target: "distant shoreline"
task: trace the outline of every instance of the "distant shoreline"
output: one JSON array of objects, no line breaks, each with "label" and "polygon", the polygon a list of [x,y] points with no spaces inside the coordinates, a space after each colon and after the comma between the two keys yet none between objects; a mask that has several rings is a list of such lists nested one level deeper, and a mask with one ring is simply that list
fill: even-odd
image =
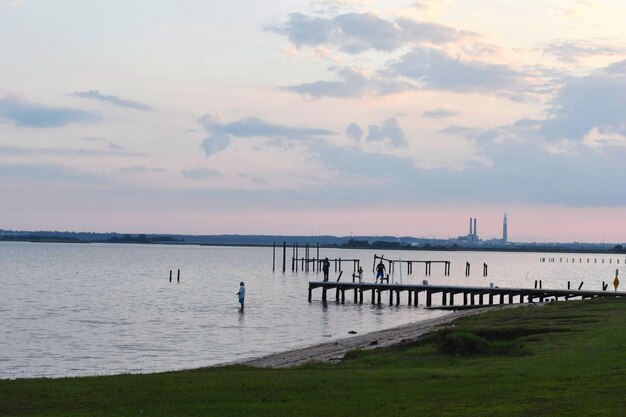
[{"label": "distant shoreline", "polygon": [[[320,249],[361,250],[419,251],[448,252],[474,252],[535,253],[590,254],[613,255],[626,255],[626,250],[618,251],[610,249],[583,249],[551,248],[532,247],[528,248],[486,247],[441,246],[431,247],[374,245],[366,246],[355,246],[328,244],[319,244]],[[178,241],[147,241],[143,242],[129,241],[88,240],[72,239],[24,239],[1,236],[0,242],[46,243],[65,243],[88,244],[99,243],[103,244],[160,245],[229,247],[255,247],[272,248],[274,244],[266,243],[192,242]],[[276,244],[277,251],[283,245],[278,242]],[[292,241],[286,245],[290,249],[293,245]],[[304,244],[298,245],[302,249]]]}]

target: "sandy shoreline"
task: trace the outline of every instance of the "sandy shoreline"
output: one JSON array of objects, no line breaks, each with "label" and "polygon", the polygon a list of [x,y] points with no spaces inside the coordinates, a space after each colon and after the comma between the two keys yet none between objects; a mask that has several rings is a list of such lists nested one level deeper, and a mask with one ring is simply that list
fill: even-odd
[{"label": "sandy shoreline", "polygon": [[365,350],[385,347],[407,341],[413,341],[437,328],[447,325],[461,317],[478,314],[494,308],[494,307],[452,312],[445,316],[407,324],[393,328],[373,332],[306,347],[247,360],[237,363],[257,367],[279,368],[299,365],[311,361],[336,362],[341,360],[348,351],[359,349]]}]

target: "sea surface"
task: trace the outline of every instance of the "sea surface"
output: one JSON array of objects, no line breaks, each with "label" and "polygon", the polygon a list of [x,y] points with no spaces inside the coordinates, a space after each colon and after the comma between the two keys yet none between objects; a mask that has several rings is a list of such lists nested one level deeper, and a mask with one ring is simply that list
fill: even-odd
[{"label": "sea surface", "polygon": [[[0,378],[51,377],[152,372],[199,367],[231,362],[347,337],[354,331],[360,334],[452,313],[407,306],[406,297],[400,306],[372,306],[366,296],[364,305],[355,305],[347,295],[345,304],[330,302],[323,306],[318,289],[310,304],[307,300],[308,281],[321,280],[321,272],[291,272],[291,248],[287,252],[287,273],[282,272],[282,248],[276,249],[276,272],[272,271],[272,248],[155,245],[29,243],[0,242]],[[336,249],[320,249],[321,257],[361,260],[366,281],[373,281],[373,255],[383,253],[387,258],[410,260],[451,260],[451,277],[444,276],[444,265],[432,264],[432,276],[425,277],[423,267],[415,264],[412,276],[397,270],[394,279],[409,283],[453,284],[478,286],[533,287],[535,280],[543,280],[543,288],[566,288],[568,279],[576,289],[582,281],[585,289],[600,290],[602,281],[612,282],[616,269],[624,267],[625,257],[608,255],[481,252],[394,251]],[[240,311],[236,294],[241,280],[247,288],[245,311]],[[351,280],[352,263],[343,262],[344,278]],[[471,276],[465,277],[465,262],[471,263]],[[482,277],[483,262],[488,264],[488,277]],[[555,262],[540,262],[541,258],[555,258]],[[181,275],[180,283],[175,282],[178,268]],[[331,279],[338,277],[332,264]],[[173,273],[173,282],[168,281],[170,269]]]}]

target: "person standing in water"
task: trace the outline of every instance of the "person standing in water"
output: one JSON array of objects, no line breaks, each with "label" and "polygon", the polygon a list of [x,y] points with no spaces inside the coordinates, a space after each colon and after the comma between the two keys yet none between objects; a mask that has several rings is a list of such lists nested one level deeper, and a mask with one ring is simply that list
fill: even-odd
[{"label": "person standing in water", "polygon": [[245,309],[244,308],[245,294],[245,288],[243,280],[241,283],[240,281],[240,285],[239,292],[235,294],[238,295],[238,299],[241,306],[241,310]]}]

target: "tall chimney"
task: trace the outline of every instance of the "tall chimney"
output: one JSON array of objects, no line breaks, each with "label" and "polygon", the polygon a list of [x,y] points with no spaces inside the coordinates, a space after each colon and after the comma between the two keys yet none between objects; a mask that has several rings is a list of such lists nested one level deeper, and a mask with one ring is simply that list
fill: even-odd
[{"label": "tall chimney", "polygon": [[474,236],[477,237],[477,220],[478,219],[474,218]]},{"label": "tall chimney", "polygon": [[508,237],[508,229],[507,214],[505,211],[503,221],[503,237],[502,239],[503,243],[507,243]]},{"label": "tall chimney", "polygon": [[471,236],[473,234],[472,223],[472,219],[470,216],[469,227],[469,235]]}]

